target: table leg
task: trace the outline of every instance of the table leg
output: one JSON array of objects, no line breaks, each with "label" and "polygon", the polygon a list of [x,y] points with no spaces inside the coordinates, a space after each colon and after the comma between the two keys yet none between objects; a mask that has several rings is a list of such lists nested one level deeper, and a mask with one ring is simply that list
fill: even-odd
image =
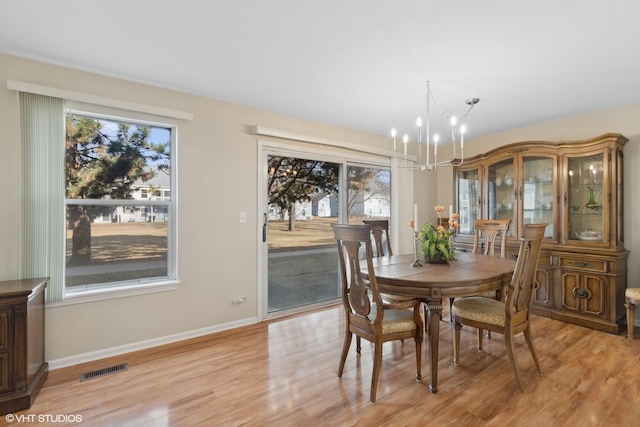
[{"label": "table leg", "polygon": [[429,338],[429,369],[430,383],[429,388],[433,394],[437,392],[437,377],[439,353],[439,334],[440,322],[442,318],[442,298],[432,298],[427,304],[428,310]]}]

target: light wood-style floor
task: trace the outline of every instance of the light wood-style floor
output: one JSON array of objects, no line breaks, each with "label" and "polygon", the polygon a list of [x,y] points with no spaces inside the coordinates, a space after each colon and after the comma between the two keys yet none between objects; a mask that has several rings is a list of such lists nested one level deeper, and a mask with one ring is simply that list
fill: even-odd
[{"label": "light wood-style floor", "polygon": [[[503,336],[496,334],[485,340],[484,351],[476,351],[476,330],[463,328],[461,365],[452,365],[452,331],[446,320],[442,323],[438,394],[428,391],[427,344],[423,344],[423,382],[415,382],[414,342],[385,344],[377,404],[373,405],[368,402],[372,365],[372,347],[363,341],[362,355],[356,356],[353,340],[342,380],[336,375],[343,335],[343,314],[339,305],[298,315],[79,366],[52,371],[32,408],[17,414],[57,414],[82,416],[82,426],[380,426],[617,426],[640,426],[640,337],[633,340],[536,316],[531,325],[543,372],[542,378],[535,378],[532,361],[521,336],[517,340],[517,353],[523,377],[524,392],[515,391],[512,373],[505,353]],[[126,362],[130,365],[127,371],[80,382],[80,374]],[[61,426],[69,423],[58,422],[51,425]],[[7,425],[4,415],[0,424]]]}]

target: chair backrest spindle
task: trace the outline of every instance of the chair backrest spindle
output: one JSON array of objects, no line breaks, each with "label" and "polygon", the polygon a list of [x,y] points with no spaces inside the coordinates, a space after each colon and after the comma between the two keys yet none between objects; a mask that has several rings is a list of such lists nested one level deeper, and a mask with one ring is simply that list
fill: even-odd
[{"label": "chair backrest spindle", "polygon": [[500,237],[500,258],[506,258],[506,241],[508,230],[511,222],[510,218],[505,220],[475,220],[475,230],[474,243],[472,251],[474,253],[480,253],[487,255],[495,256],[495,245],[499,235]]},{"label": "chair backrest spindle", "polygon": [[370,226],[372,235],[374,239],[376,250],[376,257],[389,256],[393,255],[392,252],[389,233],[389,224],[388,220],[363,220],[363,223]]}]

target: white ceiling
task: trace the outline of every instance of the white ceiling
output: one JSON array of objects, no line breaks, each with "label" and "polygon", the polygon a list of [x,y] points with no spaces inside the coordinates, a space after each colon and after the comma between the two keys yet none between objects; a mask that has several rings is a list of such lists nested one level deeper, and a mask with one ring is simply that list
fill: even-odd
[{"label": "white ceiling", "polygon": [[[636,0],[541,0],[524,2],[513,0],[172,0],[0,0],[0,52],[17,55],[337,125],[387,135],[391,127],[414,134],[416,116],[425,116],[426,80],[430,81],[437,105],[447,114],[460,115],[467,109],[464,101],[475,96],[482,99],[466,122],[471,137],[563,117],[640,102],[640,2]],[[432,107],[432,127],[437,128]]]}]

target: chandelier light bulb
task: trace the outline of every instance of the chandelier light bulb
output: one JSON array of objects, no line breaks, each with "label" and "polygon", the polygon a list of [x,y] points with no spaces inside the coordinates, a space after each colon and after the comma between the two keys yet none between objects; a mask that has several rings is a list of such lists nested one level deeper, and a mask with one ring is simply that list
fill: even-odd
[{"label": "chandelier light bulb", "polygon": [[457,123],[457,118],[454,116],[452,116],[450,120],[451,126],[455,126]]},{"label": "chandelier light bulb", "polygon": [[422,118],[420,117],[418,117],[416,121],[416,123],[417,127],[421,127],[423,122],[422,123]]},{"label": "chandelier light bulb", "polygon": [[397,130],[394,128],[392,128],[391,131],[391,135],[394,139],[395,138],[397,134]]}]

